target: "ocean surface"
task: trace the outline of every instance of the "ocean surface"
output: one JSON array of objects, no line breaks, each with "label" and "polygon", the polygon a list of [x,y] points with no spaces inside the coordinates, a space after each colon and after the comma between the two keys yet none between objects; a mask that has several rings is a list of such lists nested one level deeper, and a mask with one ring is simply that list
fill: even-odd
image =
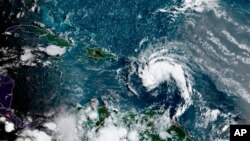
[{"label": "ocean surface", "polygon": [[[166,133],[166,129],[175,121],[193,141],[229,141],[229,124],[249,124],[250,113],[249,109],[250,103],[250,8],[250,0],[69,0],[40,0],[32,2],[25,0],[25,4],[15,0],[11,2],[0,2],[1,13],[9,14],[13,13],[13,16],[2,16],[5,22],[1,21],[1,41],[1,53],[2,57],[0,70],[1,74],[11,77],[14,81],[12,108],[25,123],[40,118],[44,119],[37,127],[31,128],[18,129],[16,138],[21,141],[27,138],[42,138],[40,134],[46,135],[46,140],[71,141],[148,141],[161,141],[170,138],[174,141],[174,136]],[[43,38],[15,33],[15,25],[32,25],[44,28],[71,42],[70,46],[61,50],[53,46],[54,52],[49,52],[48,47],[51,43],[45,43]],[[87,119],[95,119],[97,115],[86,110],[82,113],[74,111],[79,105],[83,106],[94,100],[100,105],[108,103],[109,107],[117,111],[99,127],[86,126]],[[76,58],[86,54],[85,48],[94,46],[101,48],[116,55],[115,59],[105,58],[98,60]],[[153,127],[148,127],[147,121],[140,121],[148,110],[156,111],[157,115],[152,116],[147,120],[152,121]],[[126,123],[122,120],[127,117],[133,113],[139,122]],[[144,137],[147,133],[156,134],[158,138]],[[49,128],[48,123],[55,125],[56,129]],[[43,52],[47,53],[46,57],[41,57]],[[52,57],[56,51],[56,57]]]}]

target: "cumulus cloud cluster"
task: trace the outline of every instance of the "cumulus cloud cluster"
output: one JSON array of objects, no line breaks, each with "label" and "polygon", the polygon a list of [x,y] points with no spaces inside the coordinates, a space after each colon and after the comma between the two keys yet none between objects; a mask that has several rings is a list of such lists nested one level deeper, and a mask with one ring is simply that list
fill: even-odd
[{"label": "cumulus cloud cluster", "polygon": [[15,140],[18,141],[52,141],[52,137],[45,133],[45,132],[37,130],[33,130],[27,129],[25,130],[19,134],[19,137]]},{"label": "cumulus cloud cluster", "polygon": [[13,123],[6,120],[6,118],[2,117],[0,117],[0,122],[5,124],[5,130],[7,133],[11,132],[15,130],[15,127]]}]

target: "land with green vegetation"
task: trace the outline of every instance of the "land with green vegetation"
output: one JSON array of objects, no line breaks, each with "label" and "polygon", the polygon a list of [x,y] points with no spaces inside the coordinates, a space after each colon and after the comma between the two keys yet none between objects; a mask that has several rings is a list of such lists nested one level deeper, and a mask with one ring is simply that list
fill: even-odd
[{"label": "land with green vegetation", "polygon": [[79,60],[86,59],[90,59],[96,61],[98,61],[102,59],[115,59],[116,57],[116,55],[100,47],[86,47],[84,48],[85,52],[85,55],[83,56],[78,56],[75,58]]},{"label": "land with green vegetation", "polygon": [[20,34],[24,33],[31,34],[38,37],[46,37],[47,41],[51,44],[52,44],[63,47],[67,47],[71,45],[69,41],[64,38],[57,35],[50,31],[45,28],[40,27],[33,25],[16,25],[18,26],[13,26],[7,29],[6,32],[16,33]]},{"label": "land with green vegetation", "polygon": [[176,136],[175,135],[174,139],[170,139],[169,141],[192,141],[192,140],[182,128],[178,125],[173,125],[166,131],[171,134],[175,134]]},{"label": "land with green vegetation", "polygon": [[[98,114],[98,118],[94,120],[89,119],[86,123],[83,124],[83,126],[88,127],[90,130],[95,129],[95,131],[99,131],[97,130],[105,126],[107,121],[111,122],[110,121],[110,119],[114,119],[118,120],[119,125],[117,126],[121,125],[126,128],[129,129],[137,129],[137,125],[141,125],[139,126],[143,127],[138,130],[139,134],[139,140],[142,141],[191,141],[193,140],[183,128],[175,122],[173,123],[159,123],[158,124],[159,120],[164,116],[154,110],[149,110],[142,113],[126,112],[122,112],[122,113],[106,106],[101,105],[103,106],[100,106],[96,107],[94,111]],[[169,136],[165,138],[163,138],[160,134],[160,132],[164,132],[164,134],[168,134]],[[87,109],[87,107],[83,107],[82,110]]]}]

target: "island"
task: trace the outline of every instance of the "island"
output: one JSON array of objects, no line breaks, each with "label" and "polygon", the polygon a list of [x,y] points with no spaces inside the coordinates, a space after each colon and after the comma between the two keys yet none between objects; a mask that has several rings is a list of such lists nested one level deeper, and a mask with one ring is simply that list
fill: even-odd
[{"label": "island", "polygon": [[95,61],[98,61],[102,59],[115,59],[116,57],[116,55],[108,51],[107,50],[100,47],[85,47],[84,49],[86,53],[84,56],[77,56],[76,59],[78,60],[87,59],[85,58],[90,59],[91,59]]},{"label": "island", "polygon": [[20,34],[24,33],[31,34],[37,37],[46,37],[47,41],[51,44],[52,44],[63,47],[67,47],[71,45],[70,41],[67,40],[62,37],[59,36],[53,33],[52,31],[48,30],[45,28],[34,25],[15,25],[17,26],[8,27],[10,28],[6,29],[5,33],[11,34],[16,33]]}]

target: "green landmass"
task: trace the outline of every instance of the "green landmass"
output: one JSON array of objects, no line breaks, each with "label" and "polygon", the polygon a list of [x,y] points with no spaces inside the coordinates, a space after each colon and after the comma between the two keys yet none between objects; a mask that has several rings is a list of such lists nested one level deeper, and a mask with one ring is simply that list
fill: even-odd
[{"label": "green landmass", "polygon": [[[146,125],[147,129],[140,133],[140,141],[148,140],[155,141],[166,141],[165,139],[161,139],[161,138],[158,132],[157,128],[154,123],[155,121],[160,115],[157,111],[153,110],[148,110],[144,112],[146,113],[140,115],[139,117],[133,113],[130,113],[126,116],[124,116],[123,120],[128,126],[132,124],[139,123],[143,125]],[[168,138],[167,141],[192,141],[192,140],[188,135],[179,125],[171,123],[171,124],[170,127],[166,127],[165,131],[171,135],[172,137],[173,138]],[[170,123],[161,123],[164,124],[170,124]]]},{"label": "green landmass", "polygon": [[44,35],[49,33],[50,31],[47,30],[33,25],[20,25],[16,26],[14,31],[16,31],[21,30],[22,32],[34,34],[37,36],[39,36]]},{"label": "green landmass", "polygon": [[107,58],[114,59],[115,57],[115,55],[114,54],[107,51],[99,47],[91,48],[87,47],[86,49],[85,47],[87,58],[93,59],[93,60],[97,61],[101,59]]},{"label": "green landmass", "polygon": [[110,112],[108,110],[105,106],[98,108],[97,112],[98,110],[98,116],[99,118],[97,122],[96,123],[97,126],[99,126],[103,124],[105,119],[110,116]]},{"label": "green landmass", "polygon": [[166,131],[171,134],[173,131],[176,135],[176,139],[174,140],[179,141],[193,141],[191,139],[184,130],[180,127],[176,125],[173,125]]},{"label": "green landmass", "polygon": [[[121,125],[125,125],[125,127],[133,129],[136,124],[142,125],[143,129],[139,130],[139,140],[142,141],[192,141],[192,140],[186,132],[176,123],[160,123],[167,126],[163,126],[163,129],[161,129],[161,132],[164,132],[170,135],[171,137],[163,139],[161,137],[159,132],[158,127],[155,123],[162,115],[156,111],[154,110],[148,110],[142,113],[138,113],[130,112],[120,113],[114,110],[110,110],[108,107],[104,106],[98,106],[96,110],[97,110],[98,115],[98,119],[93,121],[89,120],[88,123],[84,124],[86,126],[90,127],[90,129],[96,129],[96,132],[97,131],[105,125],[106,119],[115,115],[116,118],[121,119],[119,121]],[[172,124],[170,125],[168,127],[168,124]]]},{"label": "green landmass", "polygon": [[59,36],[44,28],[33,25],[17,25],[19,26],[15,26],[8,29],[13,31],[10,32],[14,32],[27,33],[32,34],[39,37],[44,36],[45,36],[47,40],[50,44],[54,44],[58,46],[65,47],[70,46],[70,42],[67,40]]},{"label": "green landmass", "polygon": [[70,46],[70,43],[66,40],[65,39],[55,35],[56,34],[52,34],[50,33],[46,35],[47,38],[49,42],[55,43],[56,45],[65,47],[66,46]]},{"label": "green landmass", "polygon": [[100,47],[88,47],[84,48],[85,50],[85,55],[83,56],[76,56],[77,61],[78,60],[87,59],[91,59],[95,61],[98,61],[102,59],[114,59],[116,58],[115,54],[112,53]]}]

